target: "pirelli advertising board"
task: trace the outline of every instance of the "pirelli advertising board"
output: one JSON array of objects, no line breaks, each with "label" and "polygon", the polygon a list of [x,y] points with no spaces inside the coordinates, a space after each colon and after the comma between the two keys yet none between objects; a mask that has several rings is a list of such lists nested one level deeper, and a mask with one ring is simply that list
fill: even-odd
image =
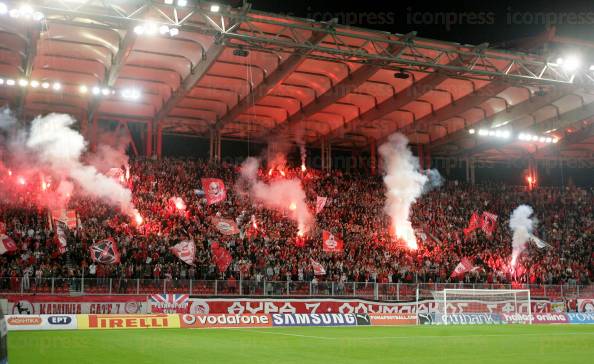
[{"label": "pirelli advertising board", "polygon": [[179,315],[175,314],[148,314],[144,315],[77,315],[78,329],[104,329],[108,330],[119,329],[152,329],[175,328],[180,328],[180,322]]}]

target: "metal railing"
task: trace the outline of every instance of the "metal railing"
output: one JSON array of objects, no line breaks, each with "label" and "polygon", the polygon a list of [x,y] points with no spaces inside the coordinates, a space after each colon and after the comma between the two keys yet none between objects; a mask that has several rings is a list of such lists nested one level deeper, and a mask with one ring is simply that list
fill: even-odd
[{"label": "metal railing", "polygon": [[450,288],[479,289],[531,289],[531,297],[566,298],[575,298],[587,295],[594,296],[594,285],[544,285],[444,283],[413,283],[333,282],[242,280],[238,281],[230,280],[128,279],[112,278],[40,278],[5,277],[0,279],[0,295],[15,294],[88,295],[138,295],[164,293],[181,293],[196,296],[260,296],[264,297],[279,296],[304,297],[310,296],[351,297],[390,301],[410,301],[419,298],[432,298],[432,292]]}]

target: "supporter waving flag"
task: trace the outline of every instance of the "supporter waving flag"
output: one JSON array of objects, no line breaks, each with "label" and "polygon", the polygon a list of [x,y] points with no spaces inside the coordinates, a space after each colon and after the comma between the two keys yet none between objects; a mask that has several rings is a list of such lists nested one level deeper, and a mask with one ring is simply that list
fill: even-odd
[{"label": "supporter waving flag", "polygon": [[17,248],[16,244],[13,239],[1,232],[0,233],[0,255],[7,253],[13,252],[17,250]]},{"label": "supporter waving flag", "polygon": [[204,192],[205,196],[208,205],[215,204],[224,201],[226,198],[226,188],[223,180],[215,178],[201,178],[202,188]]},{"label": "supporter waving flag", "polygon": [[232,259],[231,255],[225,248],[220,246],[216,241],[211,244],[211,249],[212,259],[218,268],[220,272],[225,272],[231,263]]},{"label": "supporter waving flag", "polygon": [[323,232],[323,252],[343,252],[344,248],[344,243],[340,235],[335,235],[325,230]]},{"label": "supporter waving flag", "polygon": [[316,205],[316,214],[320,213],[323,209],[325,206],[327,201],[327,197],[319,196],[317,196]]},{"label": "supporter waving flag", "polygon": [[323,265],[313,259],[311,259],[311,264],[314,271],[314,275],[318,276],[319,275],[325,275],[326,273],[326,271]]},{"label": "supporter waving flag", "polygon": [[492,213],[484,211],[482,215],[482,222],[481,227],[483,231],[486,235],[491,236],[495,229],[496,229],[498,216]]},{"label": "supporter waving flag", "polygon": [[62,222],[66,225],[68,229],[75,229],[77,226],[77,214],[75,210],[58,209],[51,211],[51,215],[54,222],[58,221]]},{"label": "supporter waving flag", "polygon": [[66,232],[67,228],[67,224],[59,220],[55,220],[54,222],[55,226],[55,241],[58,247],[58,252],[61,254],[65,253],[68,249],[67,244]]},{"label": "supporter waving flag", "polygon": [[184,240],[170,248],[171,252],[176,256],[182,261],[189,265],[193,265],[195,257],[196,249],[195,244],[193,240]]},{"label": "supporter waving flag", "polygon": [[468,227],[464,229],[464,234],[467,235],[471,233],[473,231],[482,226],[481,223],[478,213],[476,211],[472,213],[472,214],[469,221]]},{"label": "supporter waving flag", "polygon": [[472,270],[473,269],[473,265],[468,258],[464,257],[466,258],[462,258],[460,262],[455,268],[451,275],[452,278],[462,277],[466,273]]},{"label": "supporter waving flag", "polygon": [[105,264],[119,264],[121,256],[116,243],[112,238],[108,238],[94,243],[89,247],[92,260],[95,262]]}]

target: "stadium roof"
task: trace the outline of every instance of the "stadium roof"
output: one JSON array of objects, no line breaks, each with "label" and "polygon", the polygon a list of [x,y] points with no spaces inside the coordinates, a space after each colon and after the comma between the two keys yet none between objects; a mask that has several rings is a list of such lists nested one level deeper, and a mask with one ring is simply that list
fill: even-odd
[{"label": "stadium roof", "polygon": [[[594,69],[583,59],[581,65],[558,61],[559,54],[537,55],[493,49],[486,44],[472,46],[421,38],[414,34],[393,34],[254,11],[248,6],[211,8],[212,3],[192,3],[184,8],[155,1],[37,0],[35,9],[21,9],[19,3],[8,2],[0,24],[0,104],[9,104],[24,118],[47,112],[68,112],[80,120],[82,130],[95,119],[118,120],[143,124],[155,130],[208,136],[212,130],[220,130],[222,138],[258,141],[302,138],[311,146],[326,140],[336,146],[357,147],[380,142],[397,130],[406,134],[412,143],[428,144],[433,155],[456,156],[475,155],[482,158],[510,158],[534,153],[538,156],[592,158],[594,149]],[[15,79],[15,86],[6,86],[7,79]],[[556,146],[546,141],[559,140]]]}]

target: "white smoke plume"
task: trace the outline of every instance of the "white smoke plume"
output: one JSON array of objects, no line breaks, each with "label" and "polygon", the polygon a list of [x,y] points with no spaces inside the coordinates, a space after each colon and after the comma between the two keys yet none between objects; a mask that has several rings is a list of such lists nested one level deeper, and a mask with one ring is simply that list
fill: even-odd
[{"label": "white smoke plume", "polygon": [[390,136],[388,141],[379,147],[379,153],[383,159],[385,172],[384,181],[386,188],[386,194],[385,211],[391,219],[391,224],[397,238],[404,240],[411,249],[417,249],[417,240],[410,219],[410,211],[411,207],[424,191],[426,184],[440,184],[441,176],[435,171],[425,174],[421,173],[418,158],[414,157],[408,146],[408,139],[399,132]]},{"label": "white smoke plume", "polygon": [[[119,206],[125,213],[132,214],[133,210],[131,191],[110,178],[100,173],[95,166],[84,163],[81,158],[86,149],[87,145],[82,135],[71,127],[75,122],[74,118],[64,114],[50,114],[44,117],[38,117],[32,121],[29,130],[23,128],[16,130],[8,143],[4,152],[10,160],[20,171],[24,171],[30,175],[40,175],[43,183],[47,180],[58,185],[55,189],[48,190],[46,195],[53,197],[46,202],[44,207],[53,207],[57,204],[64,208],[73,190],[73,186],[69,180],[77,184],[81,192]],[[15,125],[7,120],[0,120],[0,125]],[[8,114],[3,113],[0,119],[12,119]]]},{"label": "white smoke plume", "polygon": [[107,172],[112,168],[120,168],[122,167],[129,168],[129,159],[126,153],[126,149],[131,142],[130,135],[121,131],[119,132],[106,132],[104,131],[97,136],[97,146],[94,152],[87,155],[85,159],[86,162],[96,167],[98,171],[105,174]]},{"label": "white smoke plume", "polygon": [[313,220],[310,212],[306,203],[306,195],[299,179],[285,179],[275,180],[268,184],[258,179],[259,160],[255,158],[250,157],[243,162],[241,168],[241,179],[240,183],[246,185],[248,194],[253,201],[261,203],[268,208],[281,212],[288,212],[291,219],[297,222],[300,236],[304,234],[308,231]]},{"label": "white smoke plume", "polygon": [[536,237],[532,233],[539,221],[534,217],[530,217],[533,213],[532,207],[525,205],[519,205],[511,214],[509,225],[513,233],[512,240],[512,258],[511,265],[515,266],[519,255],[526,249],[527,242],[530,240],[534,241],[538,248],[550,247],[550,245]]}]

